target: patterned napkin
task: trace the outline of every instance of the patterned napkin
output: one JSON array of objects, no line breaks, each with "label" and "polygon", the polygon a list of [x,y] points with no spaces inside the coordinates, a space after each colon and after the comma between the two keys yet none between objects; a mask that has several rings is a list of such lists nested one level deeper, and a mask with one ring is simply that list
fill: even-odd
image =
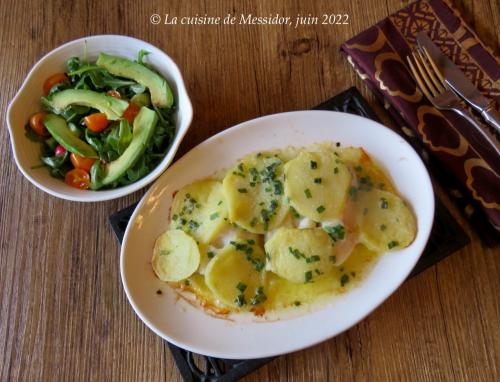
[{"label": "patterned napkin", "polygon": [[[500,104],[500,62],[465,23],[456,10],[444,0],[418,0],[344,43],[341,48],[347,59],[367,85],[382,102],[411,142],[425,147],[424,158],[430,153],[464,187],[466,202],[462,203],[467,216],[473,216],[480,207],[496,230],[500,232],[500,159],[469,123],[453,112],[436,110],[420,92],[408,70],[406,57],[415,46],[417,31],[424,30],[439,47],[466,75],[484,95]],[[450,193],[459,199],[465,197],[460,190],[453,188]]]}]

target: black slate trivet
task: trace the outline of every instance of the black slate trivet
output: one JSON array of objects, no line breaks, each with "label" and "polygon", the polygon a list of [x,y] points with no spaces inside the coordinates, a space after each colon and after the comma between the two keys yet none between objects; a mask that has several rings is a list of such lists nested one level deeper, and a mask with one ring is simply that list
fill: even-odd
[{"label": "black slate trivet", "polygon": [[[200,355],[196,355],[167,342],[184,382],[199,381],[218,381],[225,382],[236,381],[274,359],[273,357],[269,358],[250,360],[226,360]],[[409,277],[411,277],[442,260],[467,244],[471,240],[457,223],[437,196],[434,224],[430,238],[422,256]],[[363,116],[374,120],[379,121],[373,111],[357,89],[353,87],[337,95],[314,108],[318,110],[326,110],[346,112]],[[118,239],[121,243],[128,222],[137,204],[134,204],[111,215],[109,221]],[[195,357],[200,359],[195,363]]]}]

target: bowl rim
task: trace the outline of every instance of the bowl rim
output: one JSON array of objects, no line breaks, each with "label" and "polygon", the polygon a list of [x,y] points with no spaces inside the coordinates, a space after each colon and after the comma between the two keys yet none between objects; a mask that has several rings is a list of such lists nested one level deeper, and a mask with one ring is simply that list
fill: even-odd
[{"label": "bowl rim", "polygon": [[[396,283],[391,291],[380,300],[371,305],[369,309],[356,320],[345,325],[335,333],[331,334],[320,339],[293,346],[284,351],[278,351],[266,349],[257,354],[243,348],[238,355],[222,350],[210,350],[203,346],[183,343],[179,338],[164,332],[145,315],[132,293],[126,275],[125,252],[127,248],[127,241],[133,229],[133,223],[141,213],[150,196],[155,191],[152,187],[141,199],[134,210],[125,231],[120,252],[120,279],[128,300],[135,313],[147,327],[157,335],[175,345],[189,351],[215,357],[227,359],[252,359],[278,356],[308,348],[335,337],[356,325],[370,315],[394,294],[406,280],[423,253],[430,237],[435,216],[435,196],[429,172],[422,159],[411,145],[402,137],[393,130],[379,122],[368,118],[343,112],[320,110],[303,110],[269,114],[238,123],[208,138],[184,154],[169,170],[182,165],[199,147],[214,142],[235,130],[240,130],[264,120],[269,120],[306,113],[321,115],[322,114],[349,114],[352,118],[367,120],[372,123],[387,131],[387,133],[400,139],[414,158],[416,165],[424,170],[425,183],[429,202],[428,206],[429,210],[428,223],[419,230],[412,245],[416,245],[415,251],[418,253],[407,270]],[[197,305],[194,309],[203,309]],[[316,314],[316,311],[305,315]],[[419,213],[414,211],[418,219]],[[329,308],[322,307],[320,310]]]},{"label": "bowl rim", "polygon": [[[19,89],[7,106],[6,120],[10,138],[10,144],[16,166],[28,181],[36,187],[52,196],[66,200],[78,202],[96,202],[116,199],[128,195],[145,187],[157,179],[168,167],[172,162],[180,144],[190,127],[193,117],[193,108],[182,73],[175,61],[161,49],[146,41],[131,36],[115,34],[100,34],[86,36],[65,42],[46,53],[34,64],[26,75]],[[87,190],[81,190],[81,196],[73,196],[53,189],[39,182],[32,177],[21,162],[14,136],[14,128],[11,123],[13,116],[13,109],[27,88],[31,79],[49,57],[73,45],[92,40],[108,39],[106,38],[116,38],[135,42],[144,45],[145,49],[152,48],[164,55],[167,60],[170,72],[179,78],[175,83],[177,90],[177,99],[182,94],[184,107],[182,111],[183,117],[182,130],[179,123],[176,127],[176,134],[162,161],[150,172],[142,178],[128,185],[108,190],[97,191]],[[166,160],[169,153],[172,153],[170,158]]]}]

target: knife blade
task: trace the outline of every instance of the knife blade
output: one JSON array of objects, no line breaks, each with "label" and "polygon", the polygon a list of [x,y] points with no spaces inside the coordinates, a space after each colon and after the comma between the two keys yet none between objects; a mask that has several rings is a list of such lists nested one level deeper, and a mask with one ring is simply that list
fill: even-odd
[{"label": "knife blade", "polygon": [[481,94],[474,85],[456,65],[441,51],[439,47],[434,44],[430,38],[424,31],[417,32],[417,42],[419,46],[425,48],[437,66],[445,80],[446,84],[456,93],[471,105],[471,106],[482,114],[480,115],[500,133],[500,121],[499,114],[495,109],[494,102]]},{"label": "knife blade", "polygon": [[447,84],[457,93],[473,106],[477,110],[481,112],[490,104],[490,100],[483,96],[458,67],[436,46],[425,32],[422,31],[417,33],[417,42],[420,47],[425,47],[441,72]]}]

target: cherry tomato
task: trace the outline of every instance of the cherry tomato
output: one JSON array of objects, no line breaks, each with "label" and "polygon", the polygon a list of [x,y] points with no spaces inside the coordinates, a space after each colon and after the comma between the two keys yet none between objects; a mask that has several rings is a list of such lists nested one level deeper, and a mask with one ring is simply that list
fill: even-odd
[{"label": "cherry tomato", "polygon": [[115,98],[121,99],[121,94],[116,90],[109,90],[107,93],[107,95]]},{"label": "cherry tomato", "polygon": [[88,129],[89,128],[91,131],[96,132],[100,132],[107,128],[109,122],[107,118],[105,113],[94,113],[84,118],[84,122]]},{"label": "cherry tomato", "polygon": [[68,81],[68,76],[64,73],[56,73],[46,79],[43,85],[43,90],[46,96],[47,95],[48,95],[52,87],[57,84]]},{"label": "cherry tomato", "polygon": [[90,176],[88,172],[82,169],[76,168],[66,173],[65,179],[65,183],[70,186],[80,189],[88,189],[90,186]]},{"label": "cherry tomato", "polygon": [[31,116],[29,121],[29,125],[33,131],[37,134],[41,136],[48,136],[50,135],[43,123],[43,118],[45,117],[46,113],[42,112],[37,112]]},{"label": "cherry tomato", "polygon": [[96,159],[90,158],[86,158],[77,154],[71,152],[70,157],[71,163],[72,163],[74,167],[78,169],[82,169],[88,172],[90,172],[91,166],[95,163]]},{"label": "cherry tomato", "polygon": [[61,156],[65,154],[66,152],[66,150],[62,145],[58,144],[55,149],[55,155],[57,156]]},{"label": "cherry tomato", "polygon": [[127,120],[131,125],[133,122],[133,121],[139,112],[141,108],[133,103],[129,103],[129,105],[127,109],[125,111],[123,115],[123,118],[127,119]]}]

